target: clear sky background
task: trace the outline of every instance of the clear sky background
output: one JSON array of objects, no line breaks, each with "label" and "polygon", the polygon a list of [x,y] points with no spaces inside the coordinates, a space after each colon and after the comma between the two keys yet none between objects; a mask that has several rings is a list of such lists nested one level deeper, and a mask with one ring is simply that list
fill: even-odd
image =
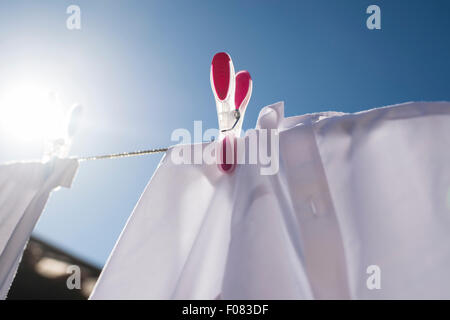
[{"label": "clear sky background", "polygon": [[[217,128],[217,120],[214,101],[209,82],[210,62],[215,52],[226,51],[232,56],[236,71],[248,69],[254,81],[253,94],[245,116],[244,129],[254,128],[259,110],[264,106],[284,99],[287,116],[329,110],[352,112],[409,101],[427,101],[450,100],[450,1],[399,1],[336,1],[263,1],[128,1],[121,0],[11,1],[0,2],[0,97],[14,88],[34,86],[57,93],[64,109],[77,102],[84,106],[83,123],[73,142],[71,155],[93,155],[137,150],[171,145],[170,136],[175,128],[193,129],[193,120],[203,120],[203,128]],[[140,157],[86,162],[81,164],[72,188],[53,193],[34,232],[39,237],[99,266],[104,264],[139,197],[161,158],[160,154]],[[0,162],[42,158],[42,143],[21,139],[0,127]],[[366,29],[366,7],[375,3],[381,8],[382,30]],[[66,8],[72,4],[80,5],[82,29],[70,31],[66,27]],[[3,103],[0,108],[7,111],[11,106]]]}]

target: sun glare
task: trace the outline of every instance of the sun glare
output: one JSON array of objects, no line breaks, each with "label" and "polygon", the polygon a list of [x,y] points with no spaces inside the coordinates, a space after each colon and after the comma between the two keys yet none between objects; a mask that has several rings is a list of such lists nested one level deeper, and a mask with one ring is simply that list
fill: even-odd
[{"label": "sun glare", "polygon": [[7,138],[18,139],[24,141],[33,141],[50,139],[64,136],[65,123],[64,114],[57,100],[48,89],[42,88],[35,84],[31,85],[21,85],[13,86],[0,92],[0,129]]}]

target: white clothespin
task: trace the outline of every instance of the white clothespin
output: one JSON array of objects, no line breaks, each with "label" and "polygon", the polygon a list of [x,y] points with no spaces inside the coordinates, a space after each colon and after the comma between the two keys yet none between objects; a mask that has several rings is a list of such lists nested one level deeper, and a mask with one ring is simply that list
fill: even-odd
[{"label": "white clothespin", "polygon": [[72,140],[75,134],[79,127],[82,111],[82,106],[78,104],[74,104],[68,112],[65,119],[62,128],[64,129],[57,135],[59,136],[49,137],[45,143],[44,150],[44,161],[48,161],[56,157],[59,158],[63,158],[67,157],[71,146]]},{"label": "white clothespin", "polygon": [[218,157],[219,168],[226,173],[231,173],[234,169],[236,165],[236,147],[235,138],[240,137],[244,115],[252,93],[252,80],[248,71],[241,71],[235,74],[233,63],[230,56],[224,52],[216,54],[213,58],[211,66],[210,78],[212,90],[215,98],[220,133],[219,140],[221,144],[219,148]]}]

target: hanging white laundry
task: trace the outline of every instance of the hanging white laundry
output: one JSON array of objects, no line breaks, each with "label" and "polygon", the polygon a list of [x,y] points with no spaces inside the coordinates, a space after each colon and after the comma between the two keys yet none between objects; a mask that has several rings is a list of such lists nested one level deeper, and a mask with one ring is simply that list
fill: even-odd
[{"label": "hanging white laundry", "polygon": [[171,160],[171,153],[178,151],[171,148],[165,155],[128,221],[127,226],[123,231],[108,261],[108,267],[104,269],[94,296],[99,298],[122,299],[165,299],[189,297],[194,298],[214,298],[220,293],[223,273],[228,248],[234,179],[235,175],[226,177],[218,169],[216,165],[174,165]]},{"label": "hanging white laundry", "polygon": [[[279,134],[280,169],[273,175],[261,175],[261,165],[239,165],[232,175],[221,174],[215,165],[176,165],[171,160],[171,154],[183,147],[177,145],[169,150],[144,192],[121,235],[105,267],[90,299],[331,299],[357,299],[450,298],[450,143],[450,102],[409,103],[350,114],[328,112],[288,118],[284,118],[282,103],[266,107],[261,111],[255,131],[260,137],[263,129],[276,129]],[[249,140],[250,132],[242,139]]]},{"label": "hanging white laundry", "polygon": [[70,187],[72,181],[78,168],[78,161],[70,159],[55,159],[50,162],[44,163],[17,163],[1,165],[0,170],[0,299],[5,299],[18,267],[25,246],[36,223],[39,218],[51,191],[59,186]]}]

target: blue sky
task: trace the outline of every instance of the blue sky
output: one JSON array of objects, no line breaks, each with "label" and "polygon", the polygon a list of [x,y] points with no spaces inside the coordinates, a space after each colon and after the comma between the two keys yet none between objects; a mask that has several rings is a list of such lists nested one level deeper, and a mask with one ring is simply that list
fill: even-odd
[{"label": "blue sky", "polygon": [[[0,95],[21,82],[37,83],[39,87],[57,92],[64,107],[77,102],[84,106],[83,123],[73,143],[71,155],[90,155],[130,151],[171,145],[170,136],[175,128],[193,129],[193,120],[202,120],[204,128],[217,128],[215,106],[209,82],[210,61],[215,52],[226,51],[231,54],[236,70],[249,69],[254,82],[253,95],[245,116],[244,129],[254,127],[259,110],[264,106],[282,100],[286,103],[285,112],[288,116],[328,110],[351,112],[408,101],[427,100],[450,100],[450,1],[432,1],[316,1],[127,1],[74,0],[70,1],[1,1],[0,9]],[[36,228],[34,234],[76,255],[100,266],[104,264],[129,215],[160,160],[160,155],[97,161],[82,163],[72,188],[60,190],[52,195]],[[20,140],[3,132],[0,136],[0,161],[40,159],[43,145]],[[375,3],[381,8],[382,30],[366,29],[366,7]],[[66,27],[66,8],[71,4],[80,5],[82,29],[70,31]]]}]

